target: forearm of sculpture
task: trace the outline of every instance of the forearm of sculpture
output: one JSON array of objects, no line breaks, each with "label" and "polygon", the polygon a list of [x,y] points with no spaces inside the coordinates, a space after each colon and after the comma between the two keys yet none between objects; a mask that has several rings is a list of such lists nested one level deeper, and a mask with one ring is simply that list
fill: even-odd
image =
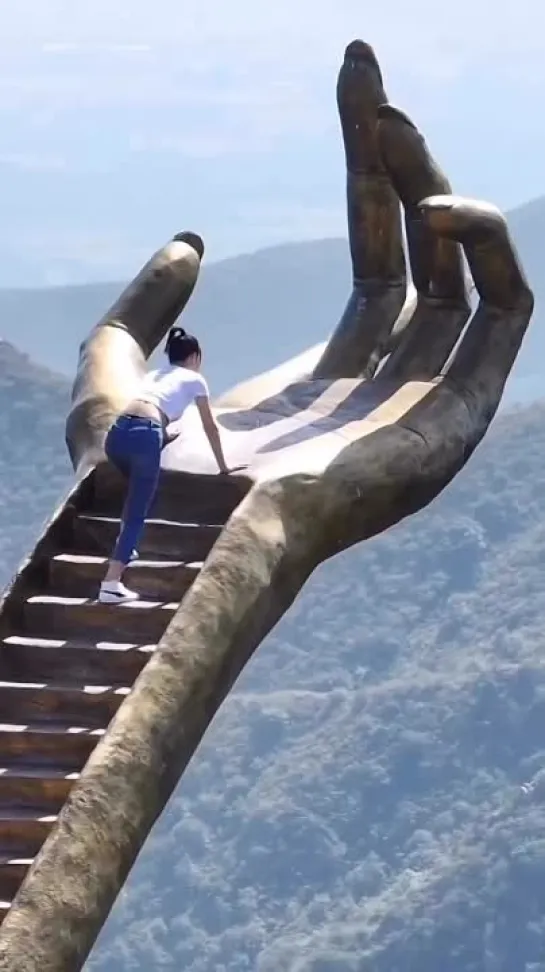
[{"label": "forearm of sculpture", "polygon": [[[307,545],[299,526],[281,514],[282,488],[253,489],[233,516],[154,654],[84,769],[36,863],[33,881],[20,892],[17,909],[4,919],[0,957],[8,955],[12,936],[21,942],[21,927],[33,957],[32,967],[47,972],[66,972],[82,964],[140,849],[217,710],[258,644],[291,604],[314,565],[308,557],[297,556]],[[55,968],[51,964],[51,953],[43,934],[56,935]],[[45,933],[43,913],[49,915]]]}]

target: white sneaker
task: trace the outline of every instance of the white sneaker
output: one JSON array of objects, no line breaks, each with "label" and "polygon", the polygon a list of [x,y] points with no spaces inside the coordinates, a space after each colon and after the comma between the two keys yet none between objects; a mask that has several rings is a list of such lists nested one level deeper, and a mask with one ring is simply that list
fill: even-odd
[{"label": "white sneaker", "polygon": [[132,602],[139,599],[139,594],[129,589],[121,582],[114,582],[110,581],[101,583],[98,599],[99,603],[109,603],[107,604]]}]

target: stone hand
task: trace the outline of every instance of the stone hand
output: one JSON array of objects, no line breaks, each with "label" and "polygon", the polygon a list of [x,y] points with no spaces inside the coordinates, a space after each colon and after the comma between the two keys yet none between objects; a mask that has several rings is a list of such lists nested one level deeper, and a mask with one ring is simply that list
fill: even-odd
[{"label": "stone hand", "polygon": [[[230,467],[246,462],[247,493],[228,521],[151,658],[84,772],[79,789],[81,806],[88,798],[105,808],[116,803],[115,834],[107,843],[108,856],[96,868],[125,873],[227,693],[258,645],[291,604],[314,569],[325,559],[383,530],[429,503],[463,466],[483,436],[495,412],[532,313],[533,298],[517,260],[503,217],[491,206],[454,197],[416,129],[404,115],[388,106],[377,62],[370,48],[359,41],[349,46],[339,77],[338,98],[348,166],[348,221],[355,285],[340,324],[325,347],[238,386],[215,404]],[[173,470],[216,473],[206,442],[192,451],[181,435],[166,462]],[[408,302],[399,199],[405,210],[408,251],[416,297]],[[467,256],[479,303],[471,321],[462,254]],[[227,488],[228,477],[214,476],[217,490]]]},{"label": "stone hand", "polygon": [[[340,323],[327,345],[239,386],[216,403],[216,417],[222,429],[229,463],[247,462],[248,492],[227,523],[124,708],[126,725],[144,710],[155,735],[140,737],[139,752],[161,763],[167,788],[173,787],[226,694],[259,643],[289,607],[314,569],[327,558],[384,530],[429,503],[462,468],[490,425],[532,314],[533,297],[517,259],[503,216],[493,206],[452,196],[448,182],[432,158],[421,135],[405,115],[388,105],[378,64],[370,47],[358,41],[348,47],[338,81],[338,98],[348,169],[348,222],[355,285]],[[187,444],[167,460],[174,470],[213,471],[212,459]],[[399,201],[403,204],[414,298],[408,301]],[[472,316],[463,254],[473,277],[478,302]],[[113,726],[109,745],[123,748],[123,730]]]}]

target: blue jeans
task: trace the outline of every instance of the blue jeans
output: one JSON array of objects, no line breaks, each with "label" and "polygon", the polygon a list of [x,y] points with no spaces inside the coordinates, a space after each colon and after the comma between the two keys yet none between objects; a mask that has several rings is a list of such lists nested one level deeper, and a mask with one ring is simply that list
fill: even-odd
[{"label": "blue jeans", "polygon": [[109,430],[105,444],[105,452],[110,460],[128,480],[128,491],[121,518],[121,527],[111,558],[125,565],[129,562],[132,552],[137,546],[144,528],[145,519],[154,497],[159,479],[161,452],[163,445],[163,430],[161,424],[150,419],[128,415],[121,415]]}]

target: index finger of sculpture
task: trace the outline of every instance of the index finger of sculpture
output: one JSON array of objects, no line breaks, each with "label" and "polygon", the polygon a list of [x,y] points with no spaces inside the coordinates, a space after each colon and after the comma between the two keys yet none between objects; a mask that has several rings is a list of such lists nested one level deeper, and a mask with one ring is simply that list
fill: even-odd
[{"label": "index finger of sculpture", "polygon": [[125,329],[140,346],[144,355],[148,357],[160,342],[186,305],[192,293],[197,280],[204,251],[204,243],[198,234],[188,231],[184,231],[175,235],[172,240],[155,253],[117,300],[97,326],[117,326]]},{"label": "index finger of sculpture", "polygon": [[341,320],[314,371],[314,378],[372,377],[380,360],[394,324],[404,304],[406,293],[405,261],[403,251],[399,202],[381,160],[377,135],[377,114],[379,105],[387,101],[379,65],[373,50],[368,44],[358,40],[348,45],[338,79],[337,99],[345,149],[347,173],[347,208],[349,237],[353,276],[353,290]]},{"label": "index finger of sculpture", "polygon": [[413,281],[418,295],[413,315],[400,340],[381,370],[381,376],[405,380],[416,378],[426,380],[437,376],[447,360],[469,317],[470,307],[466,291],[461,247],[454,240],[433,233],[421,214],[418,204],[427,196],[451,193],[450,184],[431,154],[423,137],[412,122],[405,114],[389,105],[380,106],[378,124],[379,142],[385,166],[404,206],[407,241]]},{"label": "index finger of sculpture", "polygon": [[505,218],[497,208],[482,202],[446,196],[426,199],[420,207],[424,221],[433,231],[443,237],[460,241],[463,245],[480,299],[478,309],[462,340],[447,374],[447,379],[461,389],[468,401],[477,405],[488,422],[499,403],[504,386],[516,358],[533,312],[534,298],[510,235]]},{"label": "index finger of sculpture", "polygon": [[197,279],[204,247],[199,235],[185,232],[179,234],[151,258],[81,345],[77,372],[72,391],[72,406],[66,422],[66,439],[72,463],[79,476],[83,475],[104,458],[103,441],[112,420],[131,399],[146,368],[146,360],[184,308],[191,295]]}]

